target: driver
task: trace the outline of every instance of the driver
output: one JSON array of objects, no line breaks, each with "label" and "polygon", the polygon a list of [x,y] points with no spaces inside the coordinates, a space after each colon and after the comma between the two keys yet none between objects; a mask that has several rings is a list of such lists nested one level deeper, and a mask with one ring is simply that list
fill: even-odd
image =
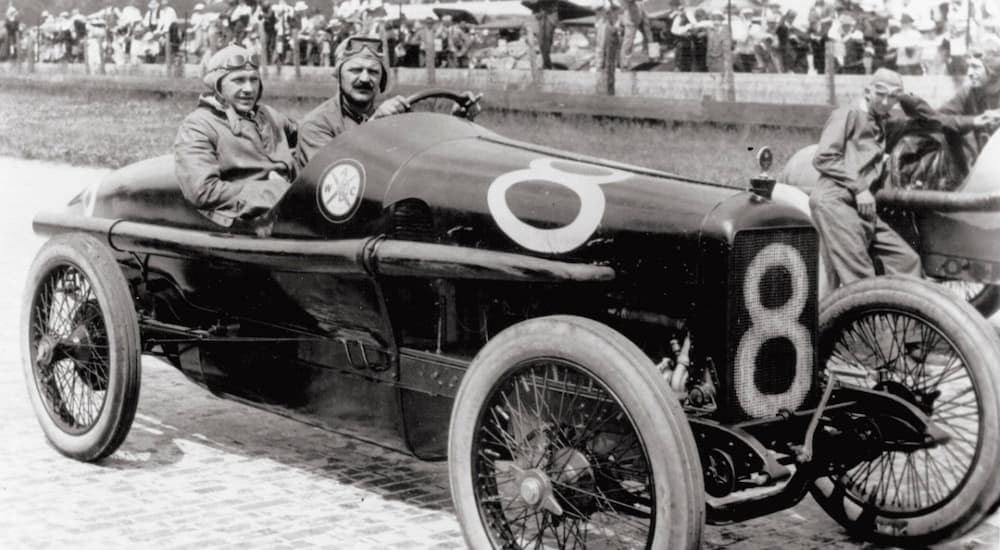
[{"label": "driver", "polygon": [[236,220],[253,221],[269,211],[288,188],[295,175],[295,169],[291,147],[295,140],[296,127],[294,122],[270,107],[259,104],[262,91],[258,55],[236,44],[223,48],[209,59],[203,81],[210,91],[200,96],[197,108],[182,121],[173,146],[176,176],[184,196],[205,216],[220,225],[230,227]]},{"label": "driver", "polygon": [[[388,71],[383,53],[383,44],[380,39],[354,35],[346,38],[336,47],[334,77],[339,84],[335,94],[306,115],[299,128],[297,148],[295,152],[296,167],[301,170],[318,151],[335,137],[369,120],[409,111],[410,106],[402,96],[396,96],[383,101],[376,109],[376,98],[387,89]],[[458,108],[452,114],[473,118],[479,111],[478,98],[467,92],[470,107]]]},{"label": "driver", "polygon": [[933,112],[921,99],[903,93],[902,78],[893,71],[882,68],[873,73],[860,104],[838,108],[832,113],[823,130],[813,162],[821,177],[809,200],[813,219],[826,251],[825,256],[842,285],[876,275],[875,258],[880,261],[886,274],[921,275],[920,258],[907,242],[878,216],[873,194],[884,172],[887,133],[896,132],[907,120],[890,119],[889,114],[897,101],[908,116],[923,119],[933,117]]},{"label": "driver", "polygon": [[976,52],[968,61],[967,84],[960,89],[957,94],[938,109],[943,122],[949,127],[955,128],[966,136],[962,144],[963,162],[968,169],[976,159],[979,152],[989,139],[991,134],[1000,124],[1000,46],[994,46],[984,51]]}]

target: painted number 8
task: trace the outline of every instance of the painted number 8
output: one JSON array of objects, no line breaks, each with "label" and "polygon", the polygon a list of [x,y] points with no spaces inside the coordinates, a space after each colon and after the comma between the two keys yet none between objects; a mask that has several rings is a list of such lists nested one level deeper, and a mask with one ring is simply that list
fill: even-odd
[{"label": "painted number 8", "polygon": [[[750,324],[740,341],[737,349],[734,381],[739,404],[746,413],[755,418],[770,416],[778,413],[781,409],[796,410],[802,405],[811,387],[813,356],[813,347],[809,330],[799,320],[808,300],[809,283],[806,265],[798,251],[790,245],[779,243],[772,243],[759,252],[747,269],[743,287],[744,300],[750,317]],[[765,393],[759,389],[754,377],[761,348],[768,342],[780,338],[787,339],[793,346],[795,355],[793,380],[787,390],[781,393]],[[779,306],[771,307],[763,303],[760,291],[762,278],[771,268],[782,268],[788,271],[791,287],[791,293],[787,300]]]},{"label": "painted number 8", "polygon": [[[542,158],[531,161],[528,168],[502,174],[491,183],[487,195],[488,206],[497,224],[508,237],[529,250],[546,253],[561,253],[568,252],[584,244],[598,228],[605,212],[606,201],[601,185],[623,181],[629,177],[628,173],[603,167],[550,158]],[[580,209],[573,221],[566,226],[549,229],[538,228],[519,219],[509,206],[506,195],[507,191],[516,184],[530,181],[545,181],[560,185],[575,193],[580,200]],[[583,173],[572,172],[558,168],[556,162],[568,169],[579,168]]]}]

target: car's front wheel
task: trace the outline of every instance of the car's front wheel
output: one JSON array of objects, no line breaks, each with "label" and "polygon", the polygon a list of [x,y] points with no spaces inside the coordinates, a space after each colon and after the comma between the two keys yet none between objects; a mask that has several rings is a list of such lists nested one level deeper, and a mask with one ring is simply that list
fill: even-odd
[{"label": "car's front wheel", "polygon": [[883,391],[904,399],[924,412],[950,440],[930,448],[893,448],[838,475],[818,479],[811,493],[824,510],[856,536],[885,544],[925,546],[967,532],[990,513],[1000,498],[1000,476],[996,475],[1000,458],[1000,342],[990,324],[967,304],[932,283],[899,276],[867,279],[835,290],[822,304],[820,319],[820,364],[833,370],[839,383]]},{"label": "car's front wheel", "polygon": [[24,375],[35,414],[48,440],[61,453],[84,462],[98,460],[112,454],[124,440],[133,422],[139,397],[140,375],[140,334],[129,286],[109,249],[94,237],[80,234],[53,237],[39,251],[29,272],[22,311],[22,335]]},{"label": "car's front wheel", "polygon": [[480,351],[465,375],[452,413],[449,440],[449,464],[453,501],[470,548],[699,548],[704,521],[704,492],[701,468],[693,436],[677,400],[646,355],[622,335],[599,323],[577,317],[559,316],[524,321],[501,332]]}]

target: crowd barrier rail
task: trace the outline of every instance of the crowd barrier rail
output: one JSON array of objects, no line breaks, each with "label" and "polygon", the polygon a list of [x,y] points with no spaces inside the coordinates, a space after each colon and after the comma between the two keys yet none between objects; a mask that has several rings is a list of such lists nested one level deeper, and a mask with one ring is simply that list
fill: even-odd
[{"label": "crowd barrier rail", "polygon": [[[860,99],[868,76],[862,75],[837,75],[832,79],[824,75],[780,74],[733,74],[733,94],[728,94],[723,73],[637,72],[616,72],[614,79],[614,95],[608,95],[606,75],[583,71],[554,71],[455,69],[392,68],[388,94],[405,94],[431,86],[484,93],[484,107],[490,109],[687,122],[705,122],[739,125],[756,124],[782,127],[819,128],[834,107]],[[176,93],[196,93],[204,89],[200,79],[202,66],[191,64],[168,67],[160,64],[104,65],[99,72],[94,65],[57,63],[21,64],[0,62],[0,82],[57,87],[82,87],[158,91]],[[268,97],[328,98],[334,85],[331,67],[264,67],[266,88]],[[904,87],[936,106],[953,96],[962,82],[947,76],[903,76]],[[726,101],[727,94],[736,101]]]}]

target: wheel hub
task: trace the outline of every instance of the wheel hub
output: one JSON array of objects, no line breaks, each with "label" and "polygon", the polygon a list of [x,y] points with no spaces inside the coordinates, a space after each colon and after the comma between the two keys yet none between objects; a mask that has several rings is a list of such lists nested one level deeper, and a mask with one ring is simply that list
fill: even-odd
[{"label": "wheel hub", "polygon": [[67,355],[78,361],[83,362],[89,361],[91,357],[91,345],[92,341],[89,331],[85,325],[81,324],[75,327],[66,341],[62,342],[63,347],[66,348]]},{"label": "wheel hub", "polygon": [[514,466],[515,471],[518,475],[517,482],[519,489],[519,496],[525,503],[534,509],[544,509],[557,516],[563,515],[562,507],[558,502],[553,491],[550,477],[542,470],[535,468],[527,470],[521,470]]},{"label": "wheel hub", "polygon": [[543,495],[547,488],[545,481],[533,476],[529,476],[521,481],[520,492],[521,498],[528,504],[534,506],[541,502]]}]

